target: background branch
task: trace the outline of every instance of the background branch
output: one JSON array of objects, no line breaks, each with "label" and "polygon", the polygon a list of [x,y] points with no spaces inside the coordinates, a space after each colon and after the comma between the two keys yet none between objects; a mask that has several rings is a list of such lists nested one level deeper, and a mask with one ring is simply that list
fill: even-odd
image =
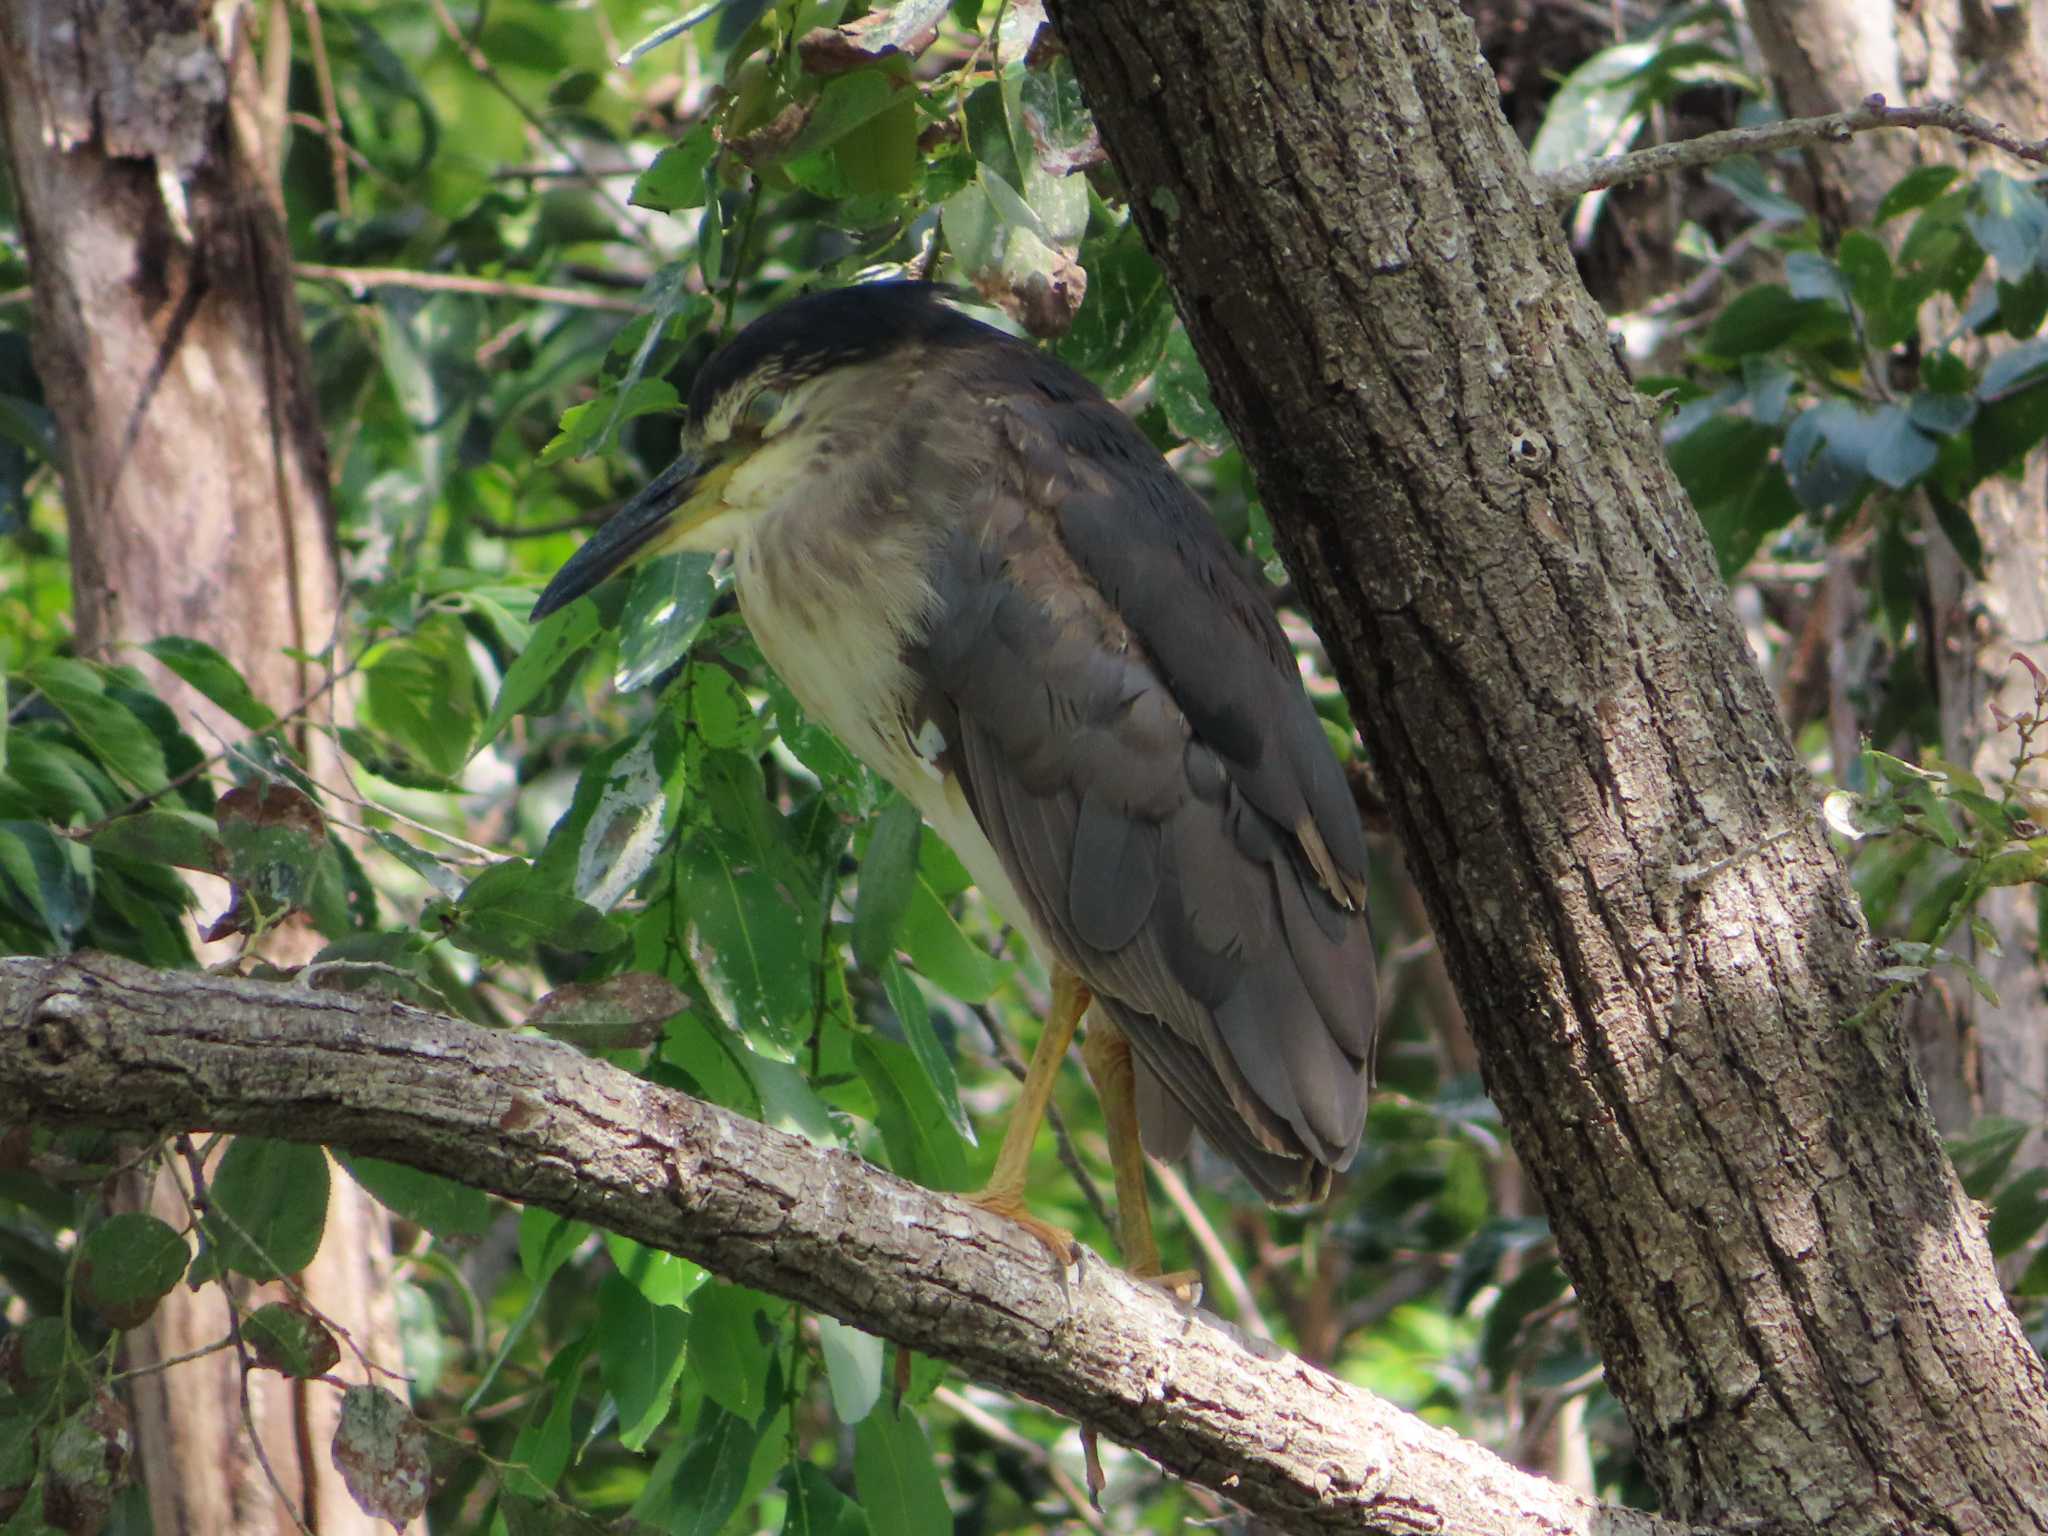
[{"label": "background branch", "polygon": [[397,1160],[687,1256],[731,1280],[795,1299],[1071,1416],[1292,1531],[1437,1532],[1444,1536],[1679,1536],[1685,1527],[1589,1502],[1290,1357],[1266,1358],[1090,1255],[1068,1276],[1055,1275],[1035,1239],[957,1198],[924,1190],[855,1159],[656,1086],[542,1038],[508,1036],[395,1003],[90,958],[0,960],[0,1122],[233,1131],[304,1141]]},{"label": "background branch", "polygon": [[1539,195],[1552,202],[1567,202],[1591,191],[1669,174],[1678,170],[1715,164],[1740,155],[1759,155],[1842,143],[1855,134],[1876,129],[1937,128],[1990,145],[2034,165],[2048,163],[2048,144],[2024,141],[2007,129],[1948,102],[1909,107],[1889,107],[1881,94],[1873,94],[1857,107],[1841,112],[1734,129],[1581,163],[1533,178]]}]

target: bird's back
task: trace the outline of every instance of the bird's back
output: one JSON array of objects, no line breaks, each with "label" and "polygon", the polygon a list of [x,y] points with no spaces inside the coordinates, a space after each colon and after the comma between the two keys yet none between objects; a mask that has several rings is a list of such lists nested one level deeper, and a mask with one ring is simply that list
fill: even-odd
[{"label": "bird's back", "polygon": [[1077,374],[1007,339],[1001,346],[935,346],[925,380],[931,418],[956,423],[937,456],[976,466],[949,527],[933,549],[931,627],[905,658],[923,688],[911,725],[936,728],[936,766],[954,777],[1041,940],[1085,980],[1132,1042],[1148,1148],[1172,1157],[1193,1123],[1271,1199],[1318,1198],[1354,1153],[1362,1129],[1375,1019],[1372,943],[1364,910],[1364,838],[1340,771],[1267,604],[1201,506],[1137,429]]}]

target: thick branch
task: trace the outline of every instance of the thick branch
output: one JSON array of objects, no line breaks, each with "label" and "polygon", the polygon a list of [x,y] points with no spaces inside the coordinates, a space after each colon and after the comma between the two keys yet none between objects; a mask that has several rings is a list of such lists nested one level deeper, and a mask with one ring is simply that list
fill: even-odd
[{"label": "thick branch", "polygon": [[98,956],[64,961],[0,959],[0,1122],[223,1130],[316,1142],[406,1163],[687,1256],[730,1279],[800,1301],[1080,1420],[1292,1531],[1433,1532],[1443,1536],[1681,1536],[1684,1527],[1594,1505],[1289,1357],[1265,1359],[1091,1256],[1062,1280],[1032,1237],[956,1198],[923,1190],[857,1160],[648,1083],[546,1040],[507,1036],[398,1004],[191,973],[165,973]]}]

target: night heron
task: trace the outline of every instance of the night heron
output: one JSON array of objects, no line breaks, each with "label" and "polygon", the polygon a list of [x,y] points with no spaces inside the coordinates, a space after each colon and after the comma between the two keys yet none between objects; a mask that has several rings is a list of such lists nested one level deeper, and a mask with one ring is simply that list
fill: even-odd
[{"label": "night heron", "polygon": [[1366,850],[1356,809],[1278,622],[1203,508],[1138,428],[1077,373],[1032,346],[953,310],[926,284],[878,283],[801,297],[755,321],[705,364],[691,389],[683,455],[605,524],[559,572],[534,609],[542,617],[633,560],[670,550],[732,551],[739,602],[764,655],[803,706],[915,804],[1009,921],[1028,934],[1054,979],[1053,1004],[981,1204],[1066,1241],[1023,1210],[1028,1152],[1082,1014],[1089,1013],[1083,1059],[1105,1107],[1126,1265],[1156,1275],[1140,1146],[1171,1160],[1197,1127],[1271,1202],[1316,1201],[1353,1157],[1363,1128],[1375,1026],[1374,958],[1365,907]]}]

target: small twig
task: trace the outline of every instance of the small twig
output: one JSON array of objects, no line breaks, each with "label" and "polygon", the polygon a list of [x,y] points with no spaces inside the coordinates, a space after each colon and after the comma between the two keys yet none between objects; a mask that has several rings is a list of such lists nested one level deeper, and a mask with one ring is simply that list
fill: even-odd
[{"label": "small twig", "polygon": [[336,282],[360,300],[376,287],[398,287],[508,298],[638,315],[644,307],[637,301],[574,288],[488,279],[458,274],[420,272],[395,268],[341,267],[310,263],[294,263],[294,274],[304,280]]},{"label": "small twig", "polygon": [[228,1335],[210,1344],[199,1347],[185,1353],[165,1358],[146,1365],[134,1367],[114,1373],[109,1379],[115,1383],[155,1373],[211,1355],[232,1347],[234,1343],[233,1335]]},{"label": "small twig", "polygon": [[[227,1346],[232,1348],[238,1361],[237,1382],[243,1432],[277,1499],[301,1536],[314,1536],[295,1504],[272,1463],[255,1424],[250,1384],[255,1363],[242,1334],[240,1319],[241,1307],[223,1265],[218,1280],[227,1314],[228,1328]],[[184,1197],[196,1224],[201,1212],[209,1208],[202,1154],[193,1144],[189,1135],[181,1133],[172,1139],[175,1153],[185,1163],[192,1188]],[[237,1235],[253,1245],[255,1241],[237,1227]],[[230,1226],[235,1224],[222,1213],[218,1213]]]},{"label": "small twig", "polygon": [[1092,1530],[1106,1535],[1108,1529],[1099,1510],[1058,1464],[1046,1448],[1022,1435],[951,1388],[940,1386],[934,1391],[934,1399],[989,1439],[1019,1454],[1031,1465],[1046,1474],[1069,1504],[1074,1515]]},{"label": "small twig", "polygon": [[510,524],[472,512],[468,520],[471,527],[487,536],[510,539],[535,538],[595,527],[608,520],[615,508],[596,509],[571,517],[528,525]]},{"label": "small twig", "polygon": [[349,159],[324,37],[317,0],[301,0],[300,8],[305,18],[308,42],[324,122],[323,131],[328,145],[336,208],[343,218],[352,218],[352,202],[348,176]]},{"label": "small twig", "polygon": [[1940,128],[1963,137],[1975,139],[2031,163],[2048,164],[2048,141],[2030,142],[1950,102],[1911,107],[1888,107],[1882,94],[1873,94],[1857,107],[1838,113],[1729,130],[1586,162],[1532,178],[1538,194],[1549,202],[1568,202],[1586,193],[1680,170],[1712,165],[1736,156],[1842,143],[1858,132],[1889,128]]},{"label": "small twig", "polygon": [[1272,1341],[1274,1334],[1259,1308],[1239,1267],[1176,1170],[1153,1158],[1150,1169],[1169,1199],[1184,1220],[1214,1274],[1230,1297],[1237,1322],[1261,1338]]}]

